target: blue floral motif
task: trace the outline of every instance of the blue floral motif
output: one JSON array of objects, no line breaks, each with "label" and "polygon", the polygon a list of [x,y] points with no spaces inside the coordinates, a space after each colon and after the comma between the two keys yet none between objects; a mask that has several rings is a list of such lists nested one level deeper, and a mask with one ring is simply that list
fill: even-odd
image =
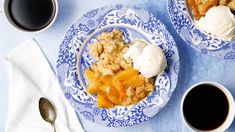
[{"label": "blue floral motif", "polygon": [[95,21],[93,19],[89,19],[87,22],[87,25],[89,28],[93,28],[95,25]]},{"label": "blue floral motif", "polygon": [[173,25],[175,29],[187,43],[197,50],[203,54],[206,54],[221,58],[233,59],[233,57],[229,57],[227,56],[231,56],[231,51],[235,51],[235,48],[232,46],[227,46],[228,44],[233,43],[235,42],[235,40],[228,42],[223,41],[216,38],[199,30],[195,25],[194,23],[194,19],[191,14],[191,13],[187,7],[186,1],[184,0],[168,0],[168,12]]},{"label": "blue floral motif", "polygon": [[235,51],[235,42],[230,44],[233,46],[231,46],[234,51]]},{"label": "blue floral motif", "polygon": [[69,93],[65,93],[65,97],[68,99],[72,98],[71,97],[71,94]]},{"label": "blue floral motif", "polygon": [[170,59],[168,59],[167,62],[167,68],[165,69],[166,71],[170,69],[168,68],[174,65],[174,60]]},{"label": "blue floral motif", "polygon": [[108,116],[107,115],[106,110],[103,109],[101,115],[102,120],[106,120]]},{"label": "blue floral motif", "polygon": [[231,52],[227,53],[224,57],[224,59],[235,59],[235,52]]},{"label": "blue floral motif", "polygon": [[202,49],[201,52],[203,54],[207,54],[208,50],[207,52],[207,49]]},{"label": "blue floral motif", "polygon": [[179,67],[180,69],[179,65],[180,67],[180,61],[178,61],[175,63],[174,70],[177,75],[179,72]]},{"label": "blue floral motif", "polygon": [[117,4],[116,7],[117,9],[121,9],[123,7],[122,4]]},{"label": "blue floral motif", "polygon": [[147,102],[150,103],[151,103],[153,99],[154,99],[156,94],[158,93],[156,92],[160,92],[159,91],[155,89],[152,94],[150,94],[147,98]]},{"label": "blue floral motif", "polygon": [[[178,77],[178,72],[174,72],[179,69],[179,58],[177,48],[173,38],[166,29],[164,25],[151,14],[138,7],[126,7],[122,5],[117,5],[115,6],[104,7],[88,12],[75,22],[68,30],[59,48],[59,53],[57,63],[57,67],[58,79],[62,90],[65,96],[70,102],[78,114],[83,116],[84,118],[93,122],[105,125],[110,127],[129,126],[135,125],[147,120],[152,117],[145,116],[143,109],[159,103],[157,110],[153,111],[149,115],[156,115],[160,109],[163,108],[171,96],[172,91],[175,89]],[[132,107],[117,107],[110,109],[101,109],[97,107],[97,101],[96,96],[91,95],[86,92],[87,83],[84,74],[85,69],[90,67],[95,61],[89,54],[88,47],[96,38],[100,33],[107,31],[111,31],[115,28],[118,28],[123,32],[126,42],[131,42],[136,38],[143,39],[152,44],[160,45],[166,55],[169,65],[163,74],[156,77],[156,82],[155,86],[156,88],[148,97]]]},{"label": "blue floral motif", "polygon": [[[136,25],[137,24],[137,20],[133,19],[127,19],[126,16],[123,16],[123,17],[119,19],[119,23],[122,23],[127,24],[127,23],[131,25]],[[134,16],[129,16],[132,17]]]},{"label": "blue floral motif", "polygon": [[80,23],[78,27],[79,27],[79,30],[87,32],[89,31],[89,27],[88,29],[87,25],[83,24]]},{"label": "blue floral motif", "polygon": [[169,58],[170,58],[174,55],[174,51],[172,50],[168,50],[167,54],[166,52],[166,57]]},{"label": "blue floral motif", "polygon": [[83,115],[85,119],[89,120],[93,122],[94,122],[94,117],[91,113],[87,111],[83,111],[82,113],[81,111],[81,115]]},{"label": "blue floral motif", "polygon": [[[79,90],[83,90],[83,88],[79,86],[81,86],[81,85],[79,80],[76,81],[72,83],[74,84],[72,86],[79,89]],[[78,78],[78,74],[77,73],[73,71],[71,74],[71,77],[74,79],[72,80],[76,80]],[[75,68],[75,70],[76,70],[76,69]]]},{"label": "blue floral motif", "polygon": [[93,108],[93,111],[94,115],[99,115],[101,111],[101,109],[99,108]]},{"label": "blue floral motif", "polygon": [[94,9],[96,10],[92,10],[84,14],[83,16],[87,18],[91,18],[97,15],[98,11],[98,9]]}]

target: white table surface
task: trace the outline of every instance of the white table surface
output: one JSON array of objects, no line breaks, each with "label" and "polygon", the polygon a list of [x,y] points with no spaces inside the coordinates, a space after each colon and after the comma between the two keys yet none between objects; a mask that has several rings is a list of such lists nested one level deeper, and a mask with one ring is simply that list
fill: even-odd
[{"label": "white table surface", "polygon": [[[148,121],[132,127],[120,128],[109,128],[91,123],[88,121],[82,119],[82,123],[86,131],[95,132],[99,131],[112,132],[122,132],[120,131],[129,132],[177,132],[188,131],[188,130],[182,121],[180,113],[180,102],[182,95],[188,87],[198,82],[207,80],[219,82],[227,87],[235,98],[235,60],[224,60],[202,55],[186,45],[173,28],[166,10],[166,0],[58,0],[59,4],[59,14],[57,19],[51,28],[43,32],[35,34],[24,33],[16,30],[9,25],[4,17],[2,12],[0,12],[0,101],[0,132],[4,131],[4,127],[7,116],[8,92],[8,80],[3,59],[5,55],[25,40],[32,37],[36,39],[53,68],[55,70],[57,55],[60,43],[66,31],[71,23],[87,11],[110,4],[115,4],[119,3],[128,4],[136,4],[150,11],[165,24],[167,29],[170,31],[176,42],[178,47],[181,60],[179,79],[177,87],[170,101],[158,114]],[[232,125],[228,131],[235,131],[235,121]],[[4,0],[0,0],[0,4],[2,5]]]}]

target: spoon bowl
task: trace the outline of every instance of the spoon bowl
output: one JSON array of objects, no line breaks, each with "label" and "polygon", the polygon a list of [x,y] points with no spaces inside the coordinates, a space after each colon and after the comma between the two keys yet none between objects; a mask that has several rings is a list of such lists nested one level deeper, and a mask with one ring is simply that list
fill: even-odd
[{"label": "spoon bowl", "polygon": [[51,124],[54,131],[55,132],[56,132],[54,122],[55,124],[56,117],[57,117],[55,109],[51,102],[47,99],[43,97],[42,96],[39,100],[39,110],[42,117],[45,121],[50,123]]}]

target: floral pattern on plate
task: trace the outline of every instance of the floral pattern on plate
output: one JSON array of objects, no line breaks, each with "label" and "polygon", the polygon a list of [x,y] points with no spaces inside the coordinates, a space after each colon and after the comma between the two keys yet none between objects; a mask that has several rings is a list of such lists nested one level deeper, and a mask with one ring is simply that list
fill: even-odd
[{"label": "floral pattern on plate", "polygon": [[[64,38],[59,48],[59,52],[57,64],[57,72],[60,85],[65,96],[72,105],[79,116],[96,123],[102,124],[109,127],[130,126],[140,123],[149,119],[158,113],[166,104],[170,98],[177,84],[179,68],[179,59],[177,47],[172,37],[166,29],[165,26],[150,13],[138,7],[127,7],[119,4],[114,6],[108,6],[90,11],[85,14],[71,25]],[[137,104],[127,107],[119,106],[109,109],[97,108],[97,101],[95,96],[87,93],[86,90],[87,83],[84,74],[85,69],[91,66],[95,61],[89,54],[88,47],[96,38],[100,34],[105,31],[111,31],[115,28],[118,28],[123,32],[126,42],[130,42],[136,38],[141,38],[152,44],[159,45],[163,50],[166,56],[168,65],[164,73],[156,77],[155,86],[155,90],[147,97]]]}]

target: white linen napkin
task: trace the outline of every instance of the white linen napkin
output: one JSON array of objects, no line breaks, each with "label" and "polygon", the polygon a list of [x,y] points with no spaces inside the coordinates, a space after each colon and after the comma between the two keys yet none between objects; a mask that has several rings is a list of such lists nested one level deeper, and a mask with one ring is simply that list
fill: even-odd
[{"label": "white linen napkin", "polygon": [[75,112],[72,107],[66,99],[63,94],[58,83],[57,79],[48,62],[39,47],[35,40],[31,39],[26,41],[21,45],[15,49],[5,57],[6,68],[8,72],[9,80],[9,96],[8,115],[6,124],[5,129],[6,132],[52,132],[52,128],[51,125],[43,120],[39,112],[38,102],[40,97],[45,97],[49,99],[55,107],[57,113],[57,117],[55,122],[56,132],[84,132]]}]

